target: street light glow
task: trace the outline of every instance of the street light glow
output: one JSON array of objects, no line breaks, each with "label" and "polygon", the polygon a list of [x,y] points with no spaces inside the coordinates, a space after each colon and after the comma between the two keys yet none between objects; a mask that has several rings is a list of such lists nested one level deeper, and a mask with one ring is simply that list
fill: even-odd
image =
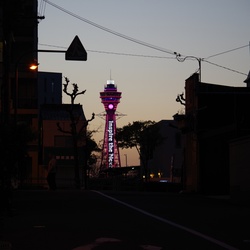
[{"label": "street light glow", "polygon": [[29,69],[34,70],[36,70],[38,68],[38,64],[33,64],[31,65],[30,65]]}]

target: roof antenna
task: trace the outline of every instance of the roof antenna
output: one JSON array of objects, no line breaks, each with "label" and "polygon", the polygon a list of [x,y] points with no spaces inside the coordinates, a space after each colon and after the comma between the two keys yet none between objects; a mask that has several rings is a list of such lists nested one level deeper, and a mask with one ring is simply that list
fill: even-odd
[{"label": "roof antenna", "polygon": [[111,72],[111,68],[110,71],[110,80],[112,80]]}]

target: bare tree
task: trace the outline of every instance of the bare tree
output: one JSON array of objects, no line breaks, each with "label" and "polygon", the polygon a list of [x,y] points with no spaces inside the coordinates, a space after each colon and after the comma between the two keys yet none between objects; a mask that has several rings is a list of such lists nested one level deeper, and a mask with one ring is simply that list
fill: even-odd
[{"label": "bare tree", "polygon": [[[86,138],[86,127],[88,126],[89,122],[93,120],[95,118],[95,114],[93,112],[91,119],[84,121],[83,125],[77,130],[77,125],[79,124],[80,118],[78,115],[77,117],[73,111],[74,109],[74,104],[75,100],[78,95],[83,95],[86,91],[86,90],[79,92],[78,86],[76,83],[72,83],[73,87],[72,93],[68,92],[69,79],[66,76],[65,78],[66,83],[62,85],[64,86],[62,91],[71,98],[71,106],[69,110],[68,110],[71,122],[69,130],[66,130],[61,127],[60,123],[57,123],[58,130],[62,132],[63,133],[69,134],[72,136],[74,155],[74,162],[75,182],[76,188],[80,188],[80,181],[79,164],[78,143],[78,141],[82,138]],[[86,164],[84,164],[84,176],[86,176]]]}]

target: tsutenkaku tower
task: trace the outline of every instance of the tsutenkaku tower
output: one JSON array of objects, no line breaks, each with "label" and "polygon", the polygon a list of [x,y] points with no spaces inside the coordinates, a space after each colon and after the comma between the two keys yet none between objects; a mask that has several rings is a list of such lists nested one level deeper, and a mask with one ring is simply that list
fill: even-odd
[{"label": "tsutenkaku tower", "polygon": [[121,166],[120,161],[120,156],[118,146],[115,138],[116,130],[116,111],[118,104],[119,104],[122,92],[118,92],[117,90],[117,86],[115,84],[113,80],[108,80],[106,85],[104,87],[104,91],[100,93],[101,102],[103,103],[106,113],[105,118],[106,116],[105,123],[104,138],[102,152],[101,166],[101,170],[104,170],[110,168],[114,168],[119,167]]}]

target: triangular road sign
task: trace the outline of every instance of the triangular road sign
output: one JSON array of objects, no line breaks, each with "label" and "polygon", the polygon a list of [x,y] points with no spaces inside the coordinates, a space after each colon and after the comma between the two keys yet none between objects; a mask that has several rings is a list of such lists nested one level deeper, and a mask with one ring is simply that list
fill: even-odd
[{"label": "triangular road sign", "polygon": [[83,61],[87,61],[87,53],[78,36],[75,36],[75,37],[67,50],[65,54],[65,60],[72,60]]}]

